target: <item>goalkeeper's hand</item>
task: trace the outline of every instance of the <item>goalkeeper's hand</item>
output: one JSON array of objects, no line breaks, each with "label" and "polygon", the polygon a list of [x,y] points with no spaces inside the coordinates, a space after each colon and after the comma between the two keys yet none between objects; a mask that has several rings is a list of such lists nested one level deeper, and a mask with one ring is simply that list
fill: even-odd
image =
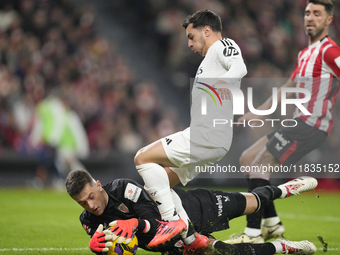
[{"label": "goalkeeper's hand", "polygon": [[108,230],[103,231],[103,226],[104,225],[100,224],[97,229],[95,233],[92,237],[89,243],[89,247],[91,251],[97,253],[101,252],[105,252],[109,251],[109,248],[107,248],[112,246],[112,242],[107,242],[108,240],[112,240],[112,236],[113,237],[110,231]]},{"label": "goalkeeper's hand", "polygon": [[108,224],[113,228],[111,229],[113,236],[113,241],[117,239],[117,237],[119,237],[117,241],[117,243],[123,243],[124,239],[126,239],[125,242],[127,245],[131,241],[134,234],[137,230],[138,224],[138,219],[134,218],[126,220],[120,220],[112,221],[112,222]]}]

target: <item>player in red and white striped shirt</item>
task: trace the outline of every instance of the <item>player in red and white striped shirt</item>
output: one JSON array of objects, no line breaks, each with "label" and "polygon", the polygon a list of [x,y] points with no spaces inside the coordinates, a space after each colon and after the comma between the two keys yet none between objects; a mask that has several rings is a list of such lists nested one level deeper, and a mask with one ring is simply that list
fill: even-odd
[{"label": "player in red and white striped shirt", "polygon": [[[296,109],[294,117],[299,117],[309,125],[329,133],[332,129],[333,123],[331,112],[339,90],[339,81],[337,80],[340,76],[340,49],[331,38],[326,35],[322,39],[310,44],[310,45],[299,53],[297,64],[295,70],[291,76],[291,80],[295,81],[296,87],[307,89],[311,92],[311,100],[303,105],[312,114],[309,116],[304,116],[300,110]],[[295,96],[300,99],[300,93]]]},{"label": "player in red and white striped shirt", "polygon": [[[297,123],[296,127],[282,127],[261,138],[244,152],[240,158],[240,165],[245,166],[273,166],[294,164],[325,141],[333,126],[333,121],[331,111],[334,105],[339,91],[340,65],[340,49],[328,35],[328,28],[333,19],[333,5],[331,0],[308,0],[305,11],[304,24],[306,32],[309,37],[309,45],[299,53],[295,70],[288,81],[278,90],[278,103],[280,103],[282,87],[294,87],[307,89],[311,94],[311,99],[303,105],[312,115],[304,115],[298,107],[295,111],[294,116]],[[272,203],[267,207],[258,213],[247,216],[247,226],[242,234],[226,241],[230,243],[261,243],[271,238],[282,235],[285,230],[275,210],[274,204]],[[249,173],[249,192],[257,187],[269,185],[270,173]],[[248,112],[237,121],[241,122],[264,117]],[[269,99],[257,109],[266,110],[272,106],[272,98]],[[297,93],[296,98],[305,98],[304,94]],[[263,222],[261,227],[262,216]]]}]

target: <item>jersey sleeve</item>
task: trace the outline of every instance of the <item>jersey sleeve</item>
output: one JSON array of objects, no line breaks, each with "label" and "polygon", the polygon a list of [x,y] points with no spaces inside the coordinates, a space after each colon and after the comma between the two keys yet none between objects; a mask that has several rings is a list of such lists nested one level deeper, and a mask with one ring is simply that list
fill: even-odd
[{"label": "jersey sleeve", "polygon": [[86,212],[84,211],[80,216],[79,218],[83,228],[88,235],[92,237],[93,236],[95,232],[98,227],[99,223],[93,221],[87,220],[85,216]]},{"label": "jersey sleeve", "polygon": [[330,67],[334,74],[339,80],[340,78],[340,47],[336,46],[331,46],[325,51],[324,56],[324,60],[326,64]]},{"label": "jersey sleeve", "polygon": [[240,78],[244,77],[247,73],[246,65],[245,65],[242,57],[241,50],[234,40],[222,38],[216,50],[217,50],[217,57],[221,64],[227,71],[226,73],[221,76],[221,78]]},{"label": "jersey sleeve", "polygon": [[[132,208],[139,219],[146,220],[150,223],[150,229],[148,233],[156,233],[158,222],[157,220],[161,220],[161,216],[159,212],[156,204],[151,198],[143,187],[138,184],[138,183],[131,180],[125,179],[124,182],[125,187],[124,190],[124,196],[123,201],[131,208]],[[143,231],[143,229],[138,228],[139,231]]]},{"label": "jersey sleeve", "polygon": [[228,71],[219,78],[232,79],[240,79],[244,77],[247,73],[246,65],[244,63],[243,59],[235,58],[237,59],[231,59],[229,62],[230,66]]}]

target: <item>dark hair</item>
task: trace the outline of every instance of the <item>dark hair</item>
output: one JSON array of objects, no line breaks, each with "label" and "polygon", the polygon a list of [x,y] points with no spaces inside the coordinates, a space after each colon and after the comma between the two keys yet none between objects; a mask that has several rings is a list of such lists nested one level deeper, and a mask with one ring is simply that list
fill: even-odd
[{"label": "dark hair", "polygon": [[333,10],[334,8],[332,0],[307,0],[307,4],[311,3],[315,4],[319,4],[324,6],[327,13],[331,16],[333,16]]},{"label": "dark hair", "polygon": [[193,28],[202,28],[206,26],[208,26],[215,32],[221,32],[222,30],[222,24],[221,19],[218,15],[213,12],[209,10],[203,10],[199,11],[194,13],[195,14],[190,15],[183,21],[182,26],[186,29],[188,25],[192,23],[193,24]]},{"label": "dark hair", "polygon": [[86,184],[88,184],[92,185],[94,181],[93,177],[85,170],[81,169],[79,170],[75,170],[70,172],[67,176],[65,186],[66,184],[66,189],[69,195],[72,197],[79,194],[84,188]]}]

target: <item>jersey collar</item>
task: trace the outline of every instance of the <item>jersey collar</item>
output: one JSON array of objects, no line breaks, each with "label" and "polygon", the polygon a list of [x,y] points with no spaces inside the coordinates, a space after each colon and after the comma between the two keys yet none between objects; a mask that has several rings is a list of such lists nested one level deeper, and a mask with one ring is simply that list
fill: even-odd
[{"label": "jersey collar", "polygon": [[308,46],[309,49],[313,48],[320,44],[330,36],[327,35],[321,39],[318,41],[317,41],[314,43]]}]

